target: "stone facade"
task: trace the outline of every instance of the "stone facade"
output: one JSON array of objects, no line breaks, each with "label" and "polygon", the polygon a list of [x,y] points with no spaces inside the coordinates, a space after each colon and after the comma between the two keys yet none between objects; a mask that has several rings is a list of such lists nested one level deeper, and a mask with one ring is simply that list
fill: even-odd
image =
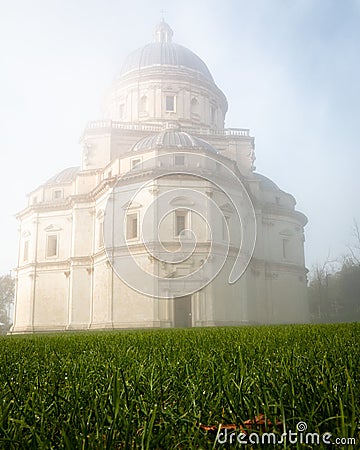
[{"label": "stone facade", "polygon": [[[28,206],[18,214],[20,225],[20,236],[14,323],[12,333],[43,331],[146,327],[235,325],[250,323],[291,323],[307,321],[306,272],[304,257],[304,227],[307,221],[304,215],[296,210],[294,197],[278,188],[272,181],[254,171],[254,140],[247,129],[230,129],[223,127],[228,104],[226,97],[214,82],[208,69],[202,60],[188,49],[172,42],[172,30],[163,21],[156,29],[154,42],[130,54],[104,101],[103,119],[89,123],[81,138],[82,154],[82,167],[65,169],[30,194]],[[146,210],[156,195],[178,188],[197,191],[220,209],[228,221],[230,240],[228,257],[219,274],[209,283],[185,296],[174,280],[166,298],[145,295],[132,287],[117,275],[109,251],[106,234],[107,207],[110,195],[120,179],[126,180],[125,187],[133,191],[140,183],[148,183],[138,199],[127,206],[123,233],[131,250],[146,272],[167,279],[180,277],[204,263],[211,246],[210,232],[189,206],[191,199],[177,197],[173,215],[165,219],[165,239],[171,251],[176,251],[178,240],[176,216],[178,210],[186,212],[187,228],[192,228],[197,237],[197,247],[191,258],[177,265],[163,263],[151,257],[142,240],[141,224]],[[154,170],[146,167],[146,162],[163,155],[174,155],[171,166],[189,166],[193,154],[213,162],[213,166],[201,167],[201,171],[216,174],[226,185],[226,176],[221,176],[221,167],[228,167],[238,175],[251,199],[256,219],[256,244],[250,262],[241,278],[234,284],[228,284],[229,273],[241,245],[241,233],[232,217],[232,207],[219,187],[201,178],[173,174],[165,179],[153,178]],[[212,222],[209,212],[209,224],[215,240],[222,241],[223,225]],[[233,198],[240,194],[231,184],[227,189]]]}]

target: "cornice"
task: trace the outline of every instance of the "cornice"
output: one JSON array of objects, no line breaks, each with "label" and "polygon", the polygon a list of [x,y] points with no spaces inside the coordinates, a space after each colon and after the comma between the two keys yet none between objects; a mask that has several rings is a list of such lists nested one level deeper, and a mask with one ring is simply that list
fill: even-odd
[{"label": "cornice", "polygon": [[294,219],[303,226],[307,225],[308,219],[302,212],[296,210],[292,210],[282,206],[266,202],[261,204],[260,202],[259,206],[263,214],[268,214],[272,216],[276,216],[277,218],[280,216],[290,217],[290,218]]}]

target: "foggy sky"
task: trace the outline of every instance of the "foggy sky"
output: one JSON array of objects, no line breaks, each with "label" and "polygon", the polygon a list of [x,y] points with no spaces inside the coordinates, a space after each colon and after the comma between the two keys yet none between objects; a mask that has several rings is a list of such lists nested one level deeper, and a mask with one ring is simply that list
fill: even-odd
[{"label": "foggy sky", "polygon": [[257,171],[269,177],[297,199],[297,208],[308,216],[310,222],[306,227],[306,262],[309,269],[314,262],[341,256],[352,241],[351,232],[353,218],[360,220],[360,152],[360,0],[276,0],[188,1],[175,2],[163,1],[79,0],[3,1],[1,5],[0,32],[1,65],[0,74],[1,222],[0,245],[0,273],[6,273],[17,265],[17,224],[14,214],[26,206],[26,194],[66,167],[80,165],[80,148],[78,141],[87,121],[101,118],[100,109],[102,98],[129,52],[153,40],[154,28],[161,18],[161,9],[165,8],[165,18],[174,31],[174,41],[190,48],[206,62],[217,84],[230,102],[225,126],[250,128],[255,141]]}]

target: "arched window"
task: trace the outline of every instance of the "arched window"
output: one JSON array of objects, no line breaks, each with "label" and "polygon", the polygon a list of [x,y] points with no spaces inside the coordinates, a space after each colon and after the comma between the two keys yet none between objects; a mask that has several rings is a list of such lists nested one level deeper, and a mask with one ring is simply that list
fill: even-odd
[{"label": "arched window", "polygon": [[199,112],[199,104],[198,100],[194,97],[193,99],[192,97],[191,104],[191,112],[194,113],[198,114]]}]

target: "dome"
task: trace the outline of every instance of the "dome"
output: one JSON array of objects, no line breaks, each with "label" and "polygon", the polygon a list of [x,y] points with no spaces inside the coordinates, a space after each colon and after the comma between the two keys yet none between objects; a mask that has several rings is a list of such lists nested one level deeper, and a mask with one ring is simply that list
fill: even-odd
[{"label": "dome", "polygon": [[213,82],[212,76],[206,65],[195,53],[179,44],[168,42],[154,42],[136,50],[127,57],[120,72],[120,76],[124,75],[132,71],[141,69],[152,66],[172,66],[180,68],[183,67],[193,70],[201,74],[208,80]]},{"label": "dome", "polygon": [[172,38],[173,32],[167,23],[161,22],[156,29],[155,34],[156,38],[156,42],[151,43],[139,48],[128,55],[124,63],[120,72],[120,77],[130,72],[153,66],[170,66],[180,68],[184,68],[192,70],[203,76],[209,81],[214,82],[211,74],[205,63],[195,53],[183,46],[172,42]]},{"label": "dome", "polygon": [[79,167],[71,167],[66,169],[65,169],[52,177],[48,180],[46,181],[45,185],[52,185],[65,183],[69,183],[75,180],[76,176],[80,169]]},{"label": "dome", "polygon": [[143,138],[134,145],[132,149],[133,152],[148,150],[158,148],[173,148],[177,150],[185,149],[202,150],[217,154],[217,150],[209,143],[199,138],[194,137],[185,132],[172,130],[168,130],[160,133]]}]

